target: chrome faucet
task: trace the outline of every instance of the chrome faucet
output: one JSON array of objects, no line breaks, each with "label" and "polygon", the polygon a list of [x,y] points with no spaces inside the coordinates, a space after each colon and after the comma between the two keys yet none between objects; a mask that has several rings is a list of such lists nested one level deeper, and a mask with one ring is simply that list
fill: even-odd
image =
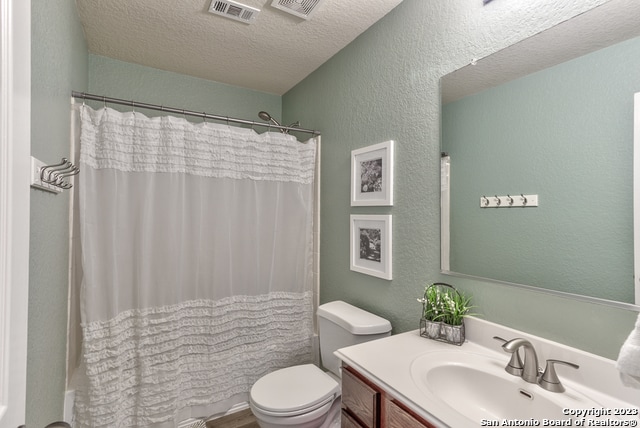
[{"label": "chrome faucet", "polygon": [[[523,364],[518,351],[512,353],[511,358],[509,362],[505,367],[505,371],[510,374],[516,376],[522,376],[523,370]],[[493,339],[497,340],[505,344],[509,341],[503,338],[498,336],[494,336]]]},{"label": "chrome faucet", "polygon": [[[552,359],[547,360],[544,374],[538,366],[538,362],[537,355],[533,346],[530,342],[522,338],[518,338],[508,341],[495,335],[493,338],[503,343],[502,348],[507,352],[512,354],[511,359],[505,368],[505,371],[515,376],[519,376],[526,381],[530,383],[537,383],[544,389],[553,392],[564,392],[565,388],[562,384],[556,373],[554,364],[562,364],[577,369],[580,367],[576,364],[560,360]],[[520,358],[519,351],[520,347],[525,349],[525,359],[523,364]]]},{"label": "chrome faucet", "polygon": [[524,348],[524,362],[521,376],[524,381],[531,383],[537,383],[539,372],[538,361],[536,352],[532,344],[526,340],[521,338],[517,338],[506,342],[501,346],[507,353],[517,353],[520,348]]},{"label": "chrome faucet", "polygon": [[547,362],[545,370],[538,383],[542,388],[552,392],[564,392],[565,388],[562,384],[556,373],[554,366],[556,364],[562,364],[570,367],[575,369],[579,369],[579,365],[569,362],[560,360],[550,359]]}]

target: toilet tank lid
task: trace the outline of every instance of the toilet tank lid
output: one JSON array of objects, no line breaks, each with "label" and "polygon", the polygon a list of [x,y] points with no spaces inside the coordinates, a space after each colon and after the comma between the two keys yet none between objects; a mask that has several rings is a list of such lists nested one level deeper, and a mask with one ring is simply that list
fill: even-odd
[{"label": "toilet tank lid", "polygon": [[381,317],[366,311],[342,301],[334,301],[319,306],[317,312],[318,316],[331,321],[355,335],[369,335],[385,333],[391,331],[391,325],[389,321]]}]

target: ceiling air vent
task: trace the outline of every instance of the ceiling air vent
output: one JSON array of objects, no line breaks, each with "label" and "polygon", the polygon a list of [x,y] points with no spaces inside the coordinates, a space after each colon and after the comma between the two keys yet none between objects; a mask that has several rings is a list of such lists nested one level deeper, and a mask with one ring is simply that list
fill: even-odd
[{"label": "ceiling air vent", "polygon": [[212,0],[209,9],[210,13],[226,17],[231,19],[249,24],[253,23],[260,10],[231,0]]},{"label": "ceiling air vent", "polygon": [[271,5],[276,8],[304,19],[309,19],[313,12],[317,9],[319,5],[323,0],[274,0]]}]

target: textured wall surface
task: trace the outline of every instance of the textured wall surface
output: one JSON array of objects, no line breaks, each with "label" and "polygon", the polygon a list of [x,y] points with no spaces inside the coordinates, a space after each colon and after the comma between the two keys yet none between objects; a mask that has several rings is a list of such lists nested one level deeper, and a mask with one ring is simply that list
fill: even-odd
[{"label": "textured wall surface", "polygon": [[[257,115],[263,109],[279,120],[281,113],[281,100],[280,96],[218,83],[207,80],[155,69],[95,55],[89,55],[89,92],[100,95],[196,111],[257,121],[261,121]],[[162,112],[138,110],[149,116],[158,116]],[[130,110],[129,107],[110,105],[108,106],[120,110]],[[192,118],[193,121],[200,121],[200,118]],[[261,133],[266,128],[256,129]],[[92,103],[100,108],[100,103]]]},{"label": "textured wall surface", "polygon": [[[69,229],[68,225],[69,191],[57,195],[31,188],[30,250],[27,390],[27,426],[37,428],[62,419],[65,384]],[[32,0],[32,97],[31,154],[48,164],[59,163],[62,157],[70,157],[70,95],[72,90],[87,90],[87,50],[75,9],[75,4],[66,0]]]},{"label": "textured wall surface", "polygon": [[[417,328],[420,308],[416,300],[425,285],[435,281],[449,282],[472,294],[477,310],[484,318],[611,358],[616,358],[619,348],[633,326],[636,313],[628,311],[501,285],[441,276],[439,266],[440,217],[439,160],[439,78],[449,72],[603,3],[599,0],[582,1],[538,0],[523,2],[496,0],[483,7],[482,1],[454,0],[405,0],[402,4],[283,97],[283,114],[285,121],[297,117],[309,127],[322,130],[321,233],[321,302],[341,299],[378,313],[391,321],[396,333]],[[350,207],[350,151],[389,139],[396,140],[395,202],[393,207]],[[393,214],[393,282],[349,271],[349,214]]]},{"label": "textured wall surface", "polygon": [[[396,9],[282,98],[193,79],[88,55],[72,2],[32,0],[33,26],[32,155],[51,162],[69,153],[69,91],[88,89],[106,95],[241,117],[254,117],[260,109],[279,117],[281,105],[285,123],[300,120],[305,128],[322,129],[322,219],[321,248],[322,302],[340,298],[390,318],[396,333],[417,328],[419,306],[415,300],[425,284],[440,280],[448,281],[473,294],[475,304],[484,318],[553,339],[614,359],[635,318],[634,312],[494,284],[443,277],[439,272],[439,78],[446,73],[600,4],[605,0],[534,0],[526,2],[495,0],[483,8],[481,0],[406,0]],[[62,417],[64,382],[67,303],[68,194],[54,195],[32,190],[27,426],[37,428]],[[391,207],[349,207],[350,151],[390,139],[396,140],[395,206]],[[394,281],[386,281],[349,271],[349,213],[394,214]]]}]

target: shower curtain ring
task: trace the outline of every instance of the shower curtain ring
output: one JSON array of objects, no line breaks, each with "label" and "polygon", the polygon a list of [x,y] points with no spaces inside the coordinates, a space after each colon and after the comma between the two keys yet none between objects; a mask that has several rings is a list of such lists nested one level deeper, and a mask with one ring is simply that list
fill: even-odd
[{"label": "shower curtain ring", "polygon": [[103,98],[103,107],[106,108],[107,108],[106,97],[106,96],[101,97]]},{"label": "shower curtain ring", "polygon": [[207,123],[207,117],[206,112],[204,112],[202,113],[203,123]]}]

